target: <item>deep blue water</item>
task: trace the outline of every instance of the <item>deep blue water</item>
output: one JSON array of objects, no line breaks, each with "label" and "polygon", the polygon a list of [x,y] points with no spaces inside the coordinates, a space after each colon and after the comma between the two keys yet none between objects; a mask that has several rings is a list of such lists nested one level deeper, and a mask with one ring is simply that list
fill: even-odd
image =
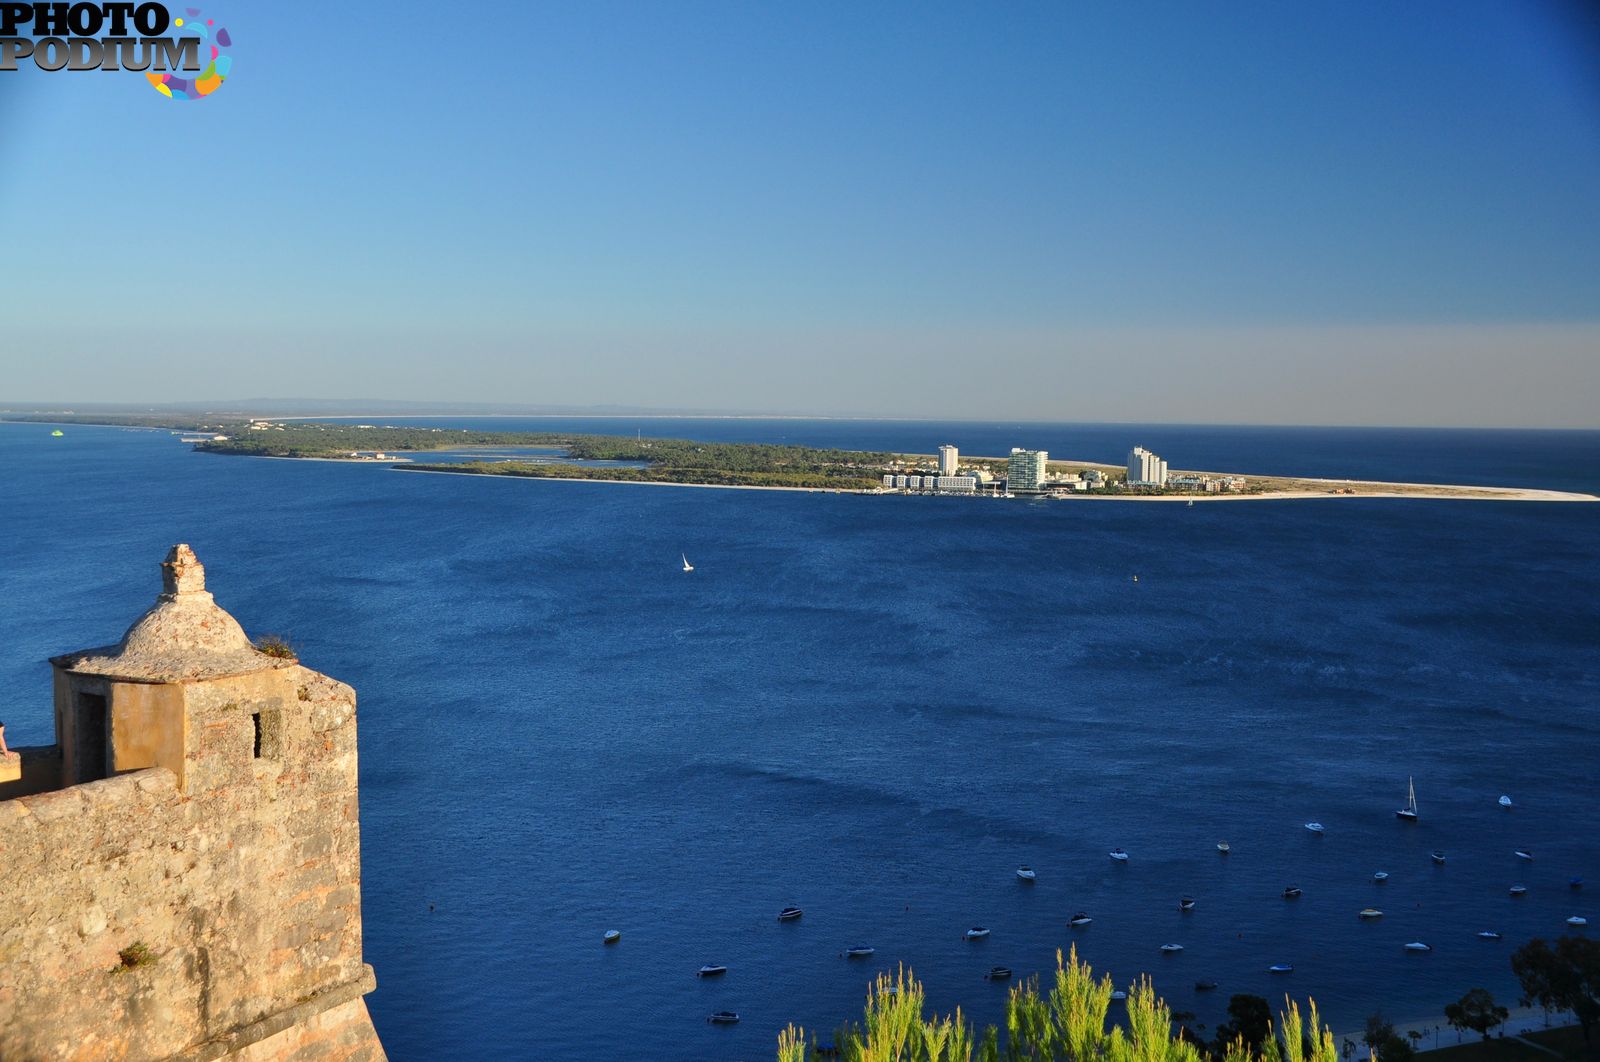
[{"label": "deep blue water", "polygon": [[[0,685],[12,744],[50,741],[49,654],[113,641],[158,591],[156,563],[175,540],[195,545],[219,601],[253,633],[285,633],[308,664],[355,685],[360,699],[365,935],[380,987],[368,1001],[391,1057],[615,1058],[766,1059],[786,1021],[826,1028],[857,1013],[871,973],[909,962],[939,1007],[998,1022],[1006,988],[979,979],[990,964],[1045,970],[1068,942],[1123,983],[1148,970],[1172,1003],[1214,1025],[1231,992],[1314,997],[1341,1029],[1378,1007],[1397,1020],[1425,1019],[1477,984],[1514,1003],[1507,954],[1529,936],[1559,934],[1571,913],[1599,920],[1600,505],[1338,499],[1193,506],[853,496],[423,476],[373,466],[198,456],[164,433],[0,424]],[[1064,456],[1113,460],[1137,441],[1184,467],[1600,489],[1600,433],[1432,432],[724,421],[604,422],[602,430],[923,450],[948,440],[975,454],[1034,444]],[[1407,775],[1416,776],[1423,823],[1397,823]],[[706,1026],[705,1014],[727,1007],[745,1015],[735,1029]],[[871,963],[837,957],[857,940],[878,947]],[[693,977],[706,960],[732,967],[720,982]],[[1097,918],[1086,932],[1063,925],[1077,908]],[[803,904],[804,920],[779,926],[777,909]],[[987,942],[960,939],[973,923],[994,929]],[[1019,862],[1039,870],[1032,888],[1014,879]],[[1368,904],[1388,917],[1358,924]]]}]

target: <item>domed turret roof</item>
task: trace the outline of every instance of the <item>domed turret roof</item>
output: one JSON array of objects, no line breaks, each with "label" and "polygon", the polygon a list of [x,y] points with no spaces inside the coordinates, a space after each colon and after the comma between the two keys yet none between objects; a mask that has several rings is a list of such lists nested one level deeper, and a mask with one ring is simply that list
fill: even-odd
[{"label": "domed turret roof", "polygon": [[69,671],[140,682],[165,682],[222,677],[283,666],[294,662],[269,656],[256,650],[236,620],[214,602],[213,596],[205,590],[204,569],[188,545],[175,545],[162,564],[163,591],[155,605],[130,627],[119,644],[57,657],[51,662]]}]

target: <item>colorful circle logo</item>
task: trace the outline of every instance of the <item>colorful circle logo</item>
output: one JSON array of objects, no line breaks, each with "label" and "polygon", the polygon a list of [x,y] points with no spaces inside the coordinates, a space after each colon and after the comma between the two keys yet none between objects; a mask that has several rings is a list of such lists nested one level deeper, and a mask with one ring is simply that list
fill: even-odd
[{"label": "colorful circle logo", "polygon": [[157,92],[175,101],[197,100],[210,95],[218,90],[231,72],[231,57],[225,52],[233,45],[226,27],[214,25],[214,20],[200,18],[201,8],[185,8],[185,17],[173,19],[174,35],[198,37],[202,53],[209,48],[209,61],[192,81],[178,77],[169,72],[151,72],[144,75]]}]

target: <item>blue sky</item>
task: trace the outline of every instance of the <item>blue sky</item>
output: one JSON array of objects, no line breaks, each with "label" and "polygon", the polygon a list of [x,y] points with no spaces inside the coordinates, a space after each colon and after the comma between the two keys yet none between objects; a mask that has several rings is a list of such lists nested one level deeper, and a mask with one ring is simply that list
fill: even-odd
[{"label": "blue sky", "polygon": [[212,100],[171,105],[129,73],[0,74],[0,228],[6,235],[0,401],[197,399],[287,395],[1054,419],[1600,426],[1600,36],[1575,3],[1195,4],[606,4],[240,3],[208,9],[234,36],[235,74]]}]

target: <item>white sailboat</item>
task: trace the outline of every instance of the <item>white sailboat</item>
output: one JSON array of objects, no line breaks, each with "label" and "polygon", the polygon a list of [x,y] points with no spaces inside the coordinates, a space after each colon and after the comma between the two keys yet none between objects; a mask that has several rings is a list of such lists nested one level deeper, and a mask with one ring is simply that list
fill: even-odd
[{"label": "white sailboat", "polygon": [[1395,812],[1397,818],[1414,822],[1418,820],[1418,812],[1413,779],[1408,777],[1408,794],[1406,807]]},{"label": "white sailboat", "polygon": [[682,560],[682,570],[685,572],[692,572],[695,568],[687,561],[686,554],[681,554]]}]

